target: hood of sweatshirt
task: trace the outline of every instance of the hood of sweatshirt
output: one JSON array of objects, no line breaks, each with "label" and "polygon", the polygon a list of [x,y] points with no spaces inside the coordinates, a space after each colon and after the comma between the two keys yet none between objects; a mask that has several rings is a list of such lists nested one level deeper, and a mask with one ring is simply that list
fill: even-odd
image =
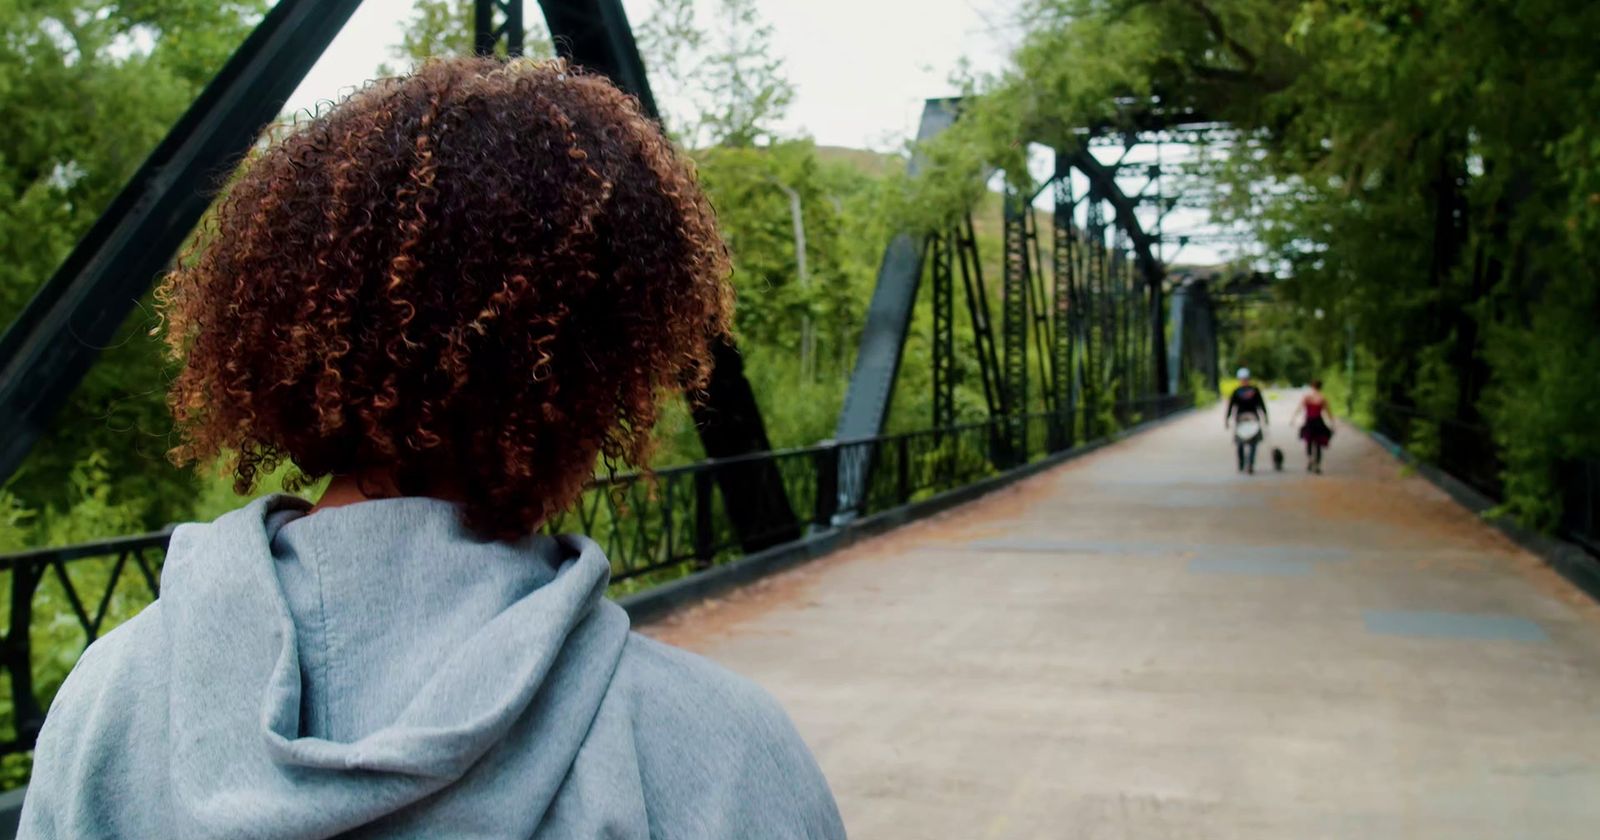
[{"label": "hood of sweatshirt", "polygon": [[[419,802],[431,809],[448,797],[450,814],[494,814],[494,827],[538,825],[580,750],[613,676],[629,632],[626,615],[604,597],[610,565],[596,544],[584,538],[535,536],[516,543],[484,541],[464,530],[452,504],[413,498],[366,502],[307,515],[300,501],[274,496],[206,524],[176,530],[163,574],[160,615],[168,654],[168,754],[160,764],[168,771],[177,836],[328,836],[393,820],[415,826]],[[451,834],[472,837],[472,825],[455,823]],[[494,751],[508,741],[536,747]]]},{"label": "hood of sweatshirt", "polygon": [[258,501],[214,521],[174,530],[158,601],[90,646],[57,694],[39,738],[18,837],[29,840],[155,837],[297,840],[332,838],[693,838],[697,840],[837,840],[845,835],[828,786],[792,723],[765,691],[701,658],[629,633],[624,610],[603,598],[610,566],[595,542],[579,537],[535,537],[513,544],[480,540],[461,527],[454,506],[425,498],[374,501],[307,514],[304,502],[279,497]]}]

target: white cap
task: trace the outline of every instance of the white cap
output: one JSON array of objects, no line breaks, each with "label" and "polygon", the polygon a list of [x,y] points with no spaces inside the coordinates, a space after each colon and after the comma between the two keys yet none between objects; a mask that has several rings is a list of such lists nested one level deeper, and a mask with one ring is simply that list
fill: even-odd
[{"label": "white cap", "polygon": [[1251,374],[1248,368],[1240,367],[1237,372],[1237,379],[1242,380],[1250,379]]}]

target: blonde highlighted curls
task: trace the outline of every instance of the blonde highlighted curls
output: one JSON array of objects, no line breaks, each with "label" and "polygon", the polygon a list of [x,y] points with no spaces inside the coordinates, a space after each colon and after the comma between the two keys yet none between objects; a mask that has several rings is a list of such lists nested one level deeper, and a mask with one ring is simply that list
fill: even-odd
[{"label": "blonde highlighted curls", "polygon": [[728,332],[732,305],[728,257],[692,170],[634,101],[606,81],[558,63],[459,58],[429,62],[408,77],[378,81],[288,132],[244,166],[203,235],[159,289],[172,355],[182,366],[168,396],[182,439],[171,455],[180,464],[228,457],[238,491],[250,492],[259,475],[288,459],[308,481],[327,475],[382,474],[407,495],[447,495],[461,500],[467,525],[484,536],[515,539],[574,502],[599,459],[642,464],[664,391],[702,386],[710,371],[710,345]]}]

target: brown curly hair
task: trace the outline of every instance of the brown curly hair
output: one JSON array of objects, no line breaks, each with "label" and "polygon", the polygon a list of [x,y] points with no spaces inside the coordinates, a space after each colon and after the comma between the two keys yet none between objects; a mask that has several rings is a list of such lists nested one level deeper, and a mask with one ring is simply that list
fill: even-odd
[{"label": "brown curly hair", "polygon": [[241,494],[287,458],[303,483],[325,476],[380,474],[404,495],[443,495],[460,501],[467,526],[486,536],[515,539],[573,503],[603,456],[608,462],[643,463],[665,391],[702,386],[710,370],[710,344],[728,333],[732,302],[727,253],[693,171],[631,96],[559,62],[458,58],[428,62],[410,76],[373,82],[319,116],[293,126],[241,169],[202,235],[159,289],[172,356],[182,364],[168,396],[181,438],[171,457],[180,464],[226,457]]}]

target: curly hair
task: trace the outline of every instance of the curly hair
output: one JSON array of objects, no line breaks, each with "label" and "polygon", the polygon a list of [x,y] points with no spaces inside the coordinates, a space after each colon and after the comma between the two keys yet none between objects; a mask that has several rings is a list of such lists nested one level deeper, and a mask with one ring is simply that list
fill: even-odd
[{"label": "curly hair", "polygon": [[180,438],[171,456],[179,465],[225,458],[241,494],[287,458],[302,485],[328,475],[381,475],[404,495],[445,495],[460,502],[466,525],[486,537],[516,539],[573,503],[600,461],[643,464],[662,397],[671,389],[699,389],[709,375],[712,343],[728,333],[732,302],[727,253],[694,172],[635,101],[605,80],[552,61],[457,58],[431,61],[409,76],[373,82],[317,117],[294,126],[243,166],[202,233],[159,288],[170,353],[182,365],[168,394]]}]

